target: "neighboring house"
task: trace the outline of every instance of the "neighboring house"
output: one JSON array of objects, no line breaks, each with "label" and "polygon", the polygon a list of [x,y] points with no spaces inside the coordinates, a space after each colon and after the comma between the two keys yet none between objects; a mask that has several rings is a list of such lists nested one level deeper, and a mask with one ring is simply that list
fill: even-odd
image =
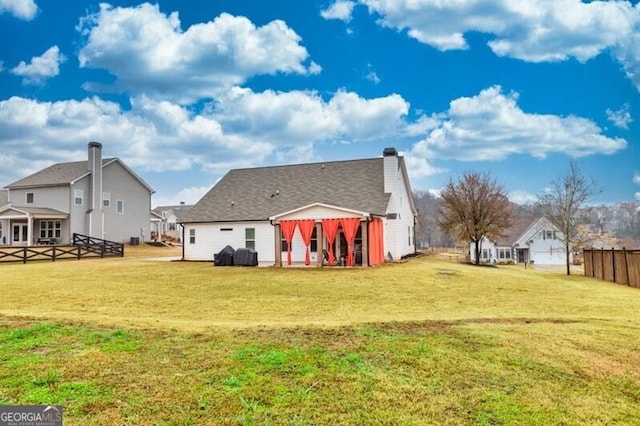
[{"label": "neighboring house", "polygon": [[[9,231],[5,227],[4,220],[0,220],[0,245],[5,245],[9,239],[7,232]],[[8,204],[8,190],[0,190],[0,210]]]},{"label": "neighboring house", "polygon": [[[482,262],[511,263],[531,263],[545,265],[565,265],[566,259],[564,244],[561,240],[562,233],[544,217],[533,218],[529,217],[515,219],[514,223],[507,231],[505,236],[500,238],[496,242],[485,239],[481,242],[480,258]],[[470,244],[470,260],[475,263],[475,251],[474,244]]]},{"label": "neighboring house", "polygon": [[259,264],[263,266],[343,264],[348,265],[372,265],[388,260],[396,260],[415,252],[415,231],[416,211],[404,160],[394,148],[386,148],[381,158],[230,170],[181,220],[184,227],[183,256],[184,260],[212,260],[214,255],[228,245],[234,248],[249,248],[257,251]]},{"label": "neighboring house", "polygon": [[102,159],[102,144],[92,141],[88,145],[88,161],[61,163],[55,164],[6,186],[6,201],[4,205],[0,196],[0,225],[2,229],[2,237],[6,237],[5,244],[23,246],[38,244],[69,244],[74,233],[119,242],[126,242],[133,238],[145,239],[149,234],[152,188],[121,160],[117,158]]},{"label": "neighboring house", "polygon": [[160,238],[166,237],[175,240],[180,241],[182,237],[182,226],[179,222],[191,208],[194,205],[186,205],[183,201],[179,205],[165,206],[159,206],[153,209],[153,211],[157,216],[161,218],[161,222],[156,230],[159,234]]}]

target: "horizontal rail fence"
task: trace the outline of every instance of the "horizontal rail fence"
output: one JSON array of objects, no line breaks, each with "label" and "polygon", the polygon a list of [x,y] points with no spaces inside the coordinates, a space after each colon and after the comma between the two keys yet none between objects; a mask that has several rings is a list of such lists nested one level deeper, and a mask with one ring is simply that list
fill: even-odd
[{"label": "horizontal rail fence", "polygon": [[640,250],[628,250],[624,248],[622,249],[584,249],[583,254],[585,275],[637,288],[640,288]]},{"label": "horizontal rail fence", "polygon": [[55,261],[61,259],[75,259],[79,260],[83,258],[113,256],[124,257],[124,244],[100,239],[78,234],[73,234],[73,245],[32,246],[20,247],[0,247],[0,263],[7,262],[19,262],[26,263],[29,261],[46,260]]}]

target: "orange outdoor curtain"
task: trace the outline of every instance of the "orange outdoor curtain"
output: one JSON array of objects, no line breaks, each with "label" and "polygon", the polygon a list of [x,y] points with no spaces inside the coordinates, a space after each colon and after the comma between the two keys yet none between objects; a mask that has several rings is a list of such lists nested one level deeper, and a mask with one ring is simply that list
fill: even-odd
[{"label": "orange outdoor curtain", "polygon": [[281,230],[287,244],[287,265],[291,265],[292,261],[291,256],[291,244],[297,222],[293,220],[284,220],[280,222]]},{"label": "orange outdoor curtain", "polygon": [[346,266],[354,266],[355,263],[353,249],[354,251],[354,245],[355,239],[358,229],[360,225],[360,218],[351,218],[349,219],[342,219],[340,220],[347,244],[347,253]]},{"label": "orange outdoor curtain", "polygon": [[383,221],[379,218],[374,218],[368,225],[369,259],[369,265],[373,266],[383,262],[384,260],[384,250],[383,227]]},{"label": "orange outdoor curtain", "polygon": [[315,221],[311,219],[305,220],[298,220],[296,221],[306,248],[305,260],[304,264],[309,266],[310,262],[310,249],[309,247],[313,230],[315,225]]},{"label": "orange outdoor curtain", "polygon": [[328,262],[329,266],[333,266],[335,260],[333,250],[333,245],[336,237],[337,231],[339,224],[339,219],[322,219],[322,225],[323,233],[327,242],[328,254]]}]

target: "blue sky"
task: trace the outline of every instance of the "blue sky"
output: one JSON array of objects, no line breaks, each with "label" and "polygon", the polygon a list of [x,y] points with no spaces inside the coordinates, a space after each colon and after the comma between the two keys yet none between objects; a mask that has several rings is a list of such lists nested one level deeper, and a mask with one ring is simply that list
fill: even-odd
[{"label": "blue sky", "polygon": [[376,157],[388,146],[394,146],[406,159],[413,189],[437,191],[448,181],[467,171],[489,172],[519,204],[531,201],[567,170],[570,160],[577,160],[586,176],[593,177],[603,191],[592,202],[640,201],[640,6],[635,2],[501,0],[429,1],[402,0],[314,1],[219,0],[208,2],[162,1],[158,3],[33,0],[0,0],[0,185],[6,185],[51,163],[85,159],[88,141],[102,142],[105,157],[120,156],[156,190],[153,205],[193,203],[231,168]]}]

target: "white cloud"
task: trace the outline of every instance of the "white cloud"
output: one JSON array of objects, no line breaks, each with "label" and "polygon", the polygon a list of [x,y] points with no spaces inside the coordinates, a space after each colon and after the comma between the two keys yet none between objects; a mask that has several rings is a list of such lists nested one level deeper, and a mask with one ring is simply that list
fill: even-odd
[{"label": "white cloud", "polygon": [[58,46],[55,45],[50,48],[41,56],[32,58],[30,63],[26,64],[23,60],[15,67],[11,69],[11,73],[23,77],[23,84],[34,84],[36,85],[43,84],[45,80],[58,75],[60,71],[59,66],[66,61],[66,57],[60,53]]},{"label": "white cloud", "polygon": [[523,154],[538,158],[544,158],[551,153],[563,153],[572,157],[582,157],[595,154],[612,154],[627,147],[627,141],[621,138],[611,138],[602,134],[602,130],[593,122],[587,119],[575,116],[561,117],[556,115],[527,113],[517,105],[518,93],[503,94],[500,86],[493,86],[472,97],[463,97],[451,101],[449,111],[438,116],[440,120],[436,126],[429,130],[425,138],[414,145],[409,155],[431,162],[438,160],[479,161],[495,161],[502,160],[512,155]]},{"label": "white cloud", "polygon": [[153,206],[158,206],[175,205],[181,202],[183,202],[188,205],[197,203],[211,188],[215,183],[210,184],[212,185],[196,187],[188,187],[181,190],[174,194],[166,195],[168,194],[154,194],[153,199]]},{"label": "white cloud", "polygon": [[[313,92],[280,93],[269,91],[258,93],[237,87],[224,96],[220,96],[214,104],[198,112],[168,101],[160,101],[144,96],[130,98],[131,110],[124,111],[119,104],[94,97],[78,101],[74,100],[50,102],[14,97],[0,102],[0,120],[2,151],[0,161],[12,167],[0,167],[0,183],[7,184],[50,163],[84,159],[86,142],[92,140],[99,141],[137,170],[163,172],[199,170],[219,175],[232,168],[262,165],[267,161],[306,161],[314,158],[314,144],[344,139],[354,142],[376,140],[393,135],[403,126],[408,104],[398,95],[366,100],[353,93],[340,91],[326,101]],[[28,164],[19,162],[20,157],[32,159]]]},{"label": "white cloud", "polygon": [[366,5],[371,13],[379,16],[378,24],[405,31],[410,37],[441,50],[468,49],[468,44],[464,34],[474,31],[490,34],[496,37],[487,43],[496,55],[512,57],[531,62],[561,61],[571,58],[584,62],[611,48],[617,60],[622,64],[629,78],[640,91],[640,5],[632,6],[630,2],[616,1],[605,2],[597,1],[585,3],[579,0],[546,1],[530,0],[498,0],[489,2],[482,0],[448,1],[430,0],[358,0],[362,4]]},{"label": "white cloud", "polygon": [[317,93],[296,91],[283,93],[268,91],[256,93],[249,89],[237,87],[225,95],[218,98],[215,105],[216,117],[227,130],[239,131],[256,138],[261,138],[281,144],[289,144],[295,140],[295,145],[344,138],[355,142],[359,141],[377,139],[393,134],[404,125],[403,117],[407,114],[409,105],[400,95],[394,95],[372,99],[365,99],[354,93],[340,90],[328,101],[324,101]]},{"label": "white cloud", "polygon": [[14,17],[25,20],[32,20],[35,16],[37,14],[38,8],[34,0],[0,0],[0,14],[7,12],[13,15]]},{"label": "white cloud", "polygon": [[610,109],[607,109],[606,112],[607,119],[613,123],[616,127],[624,129],[628,129],[628,125],[632,122],[631,114],[629,110],[629,104],[625,104],[620,110],[614,111]]},{"label": "white cloud", "polygon": [[372,82],[377,85],[378,84],[382,81],[381,80],[378,75],[373,71],[371,71],[366,75],[366,79]]},{"label": "white cloud", "polygon": [[640,185],[640,172],[635,172],[633,178],[632,177],[632,182],[635,184]]},{"label": "white cloud", "polygon": [[511,202],[521,205],[532,205],[538,200],[538,196],[530,193],[524,190],[514,190],[509,192],[508,197]]},{"label": "white cloud", "polygon": [[326,20],[333,19],[340,20],[345,22],[349,22],[352,17],[352,13],[353,9],[356,4],[354,1],[344,0],[337,0],[326,9],[321,11],[321,16]]},{"label": "white cloud", "polygon": [[[258,28],[245,17],[238,17],[223,13],[212,21],[192,25],[183,32],[181,28],[178,13],[174,12],[167,16],[160,11],[158,6],[145,3],[136,7],[126,8],[102,4],[99,12],[83,18],[78,28],[87,40],[79,53],[80,66],[106,69],[118,78],[113,89],[165,99],[184,104],[200,99],[212,98],[221,90],[241,84],[254,75],[282,73],[311,74],[320,72],[321,67],[313,62],[305,65],[308,55],[307,50],[300,44],[301,38],[282,21],[276,20]],[[105,89],[94,83],[88,83],[85,87],[92,90]]]}]

